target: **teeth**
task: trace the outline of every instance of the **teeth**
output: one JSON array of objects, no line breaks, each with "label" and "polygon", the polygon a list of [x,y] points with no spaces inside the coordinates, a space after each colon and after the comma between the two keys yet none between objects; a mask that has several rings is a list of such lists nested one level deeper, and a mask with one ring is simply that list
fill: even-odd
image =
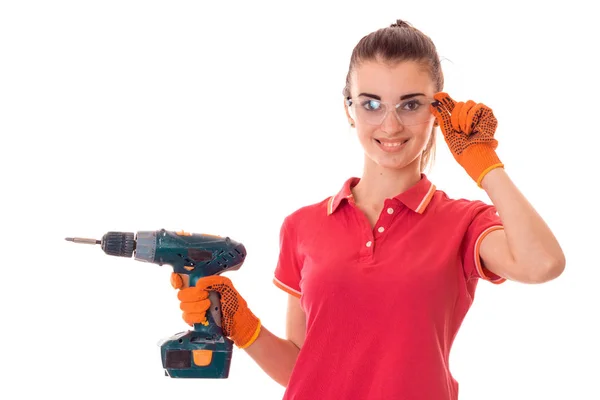
[{"label": "teeth", "polygon": [[380,142],[383,146],[388,147],[397,147],[403,144],[409,140],[405,140],[401,142],[396,142],[388,143],[390,142],[384,143],[385,142]]}]

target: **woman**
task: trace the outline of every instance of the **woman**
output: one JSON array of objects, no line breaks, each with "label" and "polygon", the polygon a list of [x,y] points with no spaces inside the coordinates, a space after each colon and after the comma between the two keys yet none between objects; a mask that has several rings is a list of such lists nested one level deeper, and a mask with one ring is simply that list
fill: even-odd
[{"label": "woman", "polygon": [[[279,338],[262,326],[228,278],[216,276],[200,280],[194,288],[183,289],[178,293],[184,320],[190,324],[204,321],[209,304],[207,290],[221,292],[225,333],[251,356],[268,375],[287,388],[283,399],[458,399],[458,384],[449,372],[448,361],[453,340],[472,302],[479,279],[499,284],[508,279],[528,283],[542,283],[560,276],[565,266],[564,254],[549,228],[512,182],[495,152],[497,142],[494,136],[497,122],[490,108],[474,101],[456,102],[443,91],[443,76],[436,48],[428,36],[401,20],[390,26],[372,33],[360,40],[352,54],[344,92],[344,107],[349,124],[354,127],[364,151],[364,169],[361,178],[349,178],[336,194],[318,203],[305,206],[285,218],[280,232],[281,248],[274,283],[289,294],[286,338]],[[432,184],[423,172],[431,157],[438,126],[455,158],[479,187],[486,191],[493,205],[462,199],[452,199]]]}]

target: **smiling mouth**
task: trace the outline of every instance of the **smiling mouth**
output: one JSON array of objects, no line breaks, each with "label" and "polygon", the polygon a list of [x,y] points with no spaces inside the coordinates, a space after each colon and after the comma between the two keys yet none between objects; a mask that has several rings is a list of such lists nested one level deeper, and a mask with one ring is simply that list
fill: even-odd
[{"label": "smiling mouth", "polygon": [[394,149],[392,148],[398,147],[406,143],[410,139],[406,139],[401,141],[387,142],[383,142],[377,139],[374,140],[379,143],[381,145],[387,148]]}]

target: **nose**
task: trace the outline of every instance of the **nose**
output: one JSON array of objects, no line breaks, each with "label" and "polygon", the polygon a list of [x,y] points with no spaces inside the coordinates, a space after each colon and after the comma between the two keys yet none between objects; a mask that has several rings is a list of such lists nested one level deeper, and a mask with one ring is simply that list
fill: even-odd
[{"label": "nose", "polygon": [[381,129],[387,133],[395,133],[399,131],[403,130],[404,126],[400,122],[398,115],[393,109],[385,115],[384,119],[381,124]]}]

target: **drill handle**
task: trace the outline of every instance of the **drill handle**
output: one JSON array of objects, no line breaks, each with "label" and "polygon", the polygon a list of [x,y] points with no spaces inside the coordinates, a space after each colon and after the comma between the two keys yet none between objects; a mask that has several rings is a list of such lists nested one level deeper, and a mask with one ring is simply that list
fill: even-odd
[{"label": "drill handle", "polygon": [[[225,336],[222,327],[222,315],[220,295],[217,291],[209,291],[208,299],[210,300],[210,306],[206,313],[206,324],[200,323],[196,323],[192,326],[194,331],[209,339],[207,340],[222,341]],[[173,273],[171,276],[171,282],[174,288],[186,288],[195,285],[196,280],[188,274],[178,273]]]},{"label": "drill handle", "polygon": [[207,324],[198,323],[194,324],[194,331],[201,333],[207,337],[212,337],[216,341],[220,341],[224,336],[222,325],[222,317],[220,297],[219,293],[215,291],[209,291],[209,299],[211,304],[206,316]]},{"label": "drill handle", "polygon": [[222,317],[220,297],[219,293],[214,291],[209,291],[209,299],[211,303],[211,306],[209,310],[209,314],[213,321],[218,327],[222,329]]}]

